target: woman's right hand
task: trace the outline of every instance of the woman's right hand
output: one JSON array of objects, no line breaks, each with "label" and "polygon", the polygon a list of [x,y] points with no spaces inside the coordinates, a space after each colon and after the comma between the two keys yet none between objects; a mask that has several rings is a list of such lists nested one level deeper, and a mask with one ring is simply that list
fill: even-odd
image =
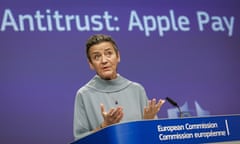
[{"label": "woman's right hand", "polygon": [[107,126],[109,126],[113,124],[119,123],[122,120],[123,116],[123,108],[119,106],[115,108],[111,108],[108,113],[107,111],[106,113],[105,108],[103,104],[99,105],[101,106],[101,112],[104,120],[102,124],[101,123],[101,128],[103,128]]}]

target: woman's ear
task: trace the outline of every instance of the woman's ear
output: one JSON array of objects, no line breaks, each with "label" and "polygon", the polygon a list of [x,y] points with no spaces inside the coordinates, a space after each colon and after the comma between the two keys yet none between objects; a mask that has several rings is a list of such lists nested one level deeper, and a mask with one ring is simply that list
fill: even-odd
[{"label": "woman's ear", "polygon": [[119,64],[121,59],[120,56],[120,52],[118,50],[118,62]]},{"label": "woman's ear", "polygon": [[88,62],[90,69],[95,70],[94,66],[91,64],[93,63],[88,60]]}]

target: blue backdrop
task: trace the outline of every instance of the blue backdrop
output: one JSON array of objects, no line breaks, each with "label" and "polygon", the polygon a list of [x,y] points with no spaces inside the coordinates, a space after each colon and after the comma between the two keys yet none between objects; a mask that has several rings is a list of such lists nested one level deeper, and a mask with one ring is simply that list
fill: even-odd
[{"label": "blue backdrop", "polygon": [[[95,73],[89,69],[85,54],[85,41],[91,35],[97,33],[109,34],[117,41],[121,55],[121,62],[119,66],[119,73],[131,80],[141,83],[145,88],[149,98],[164,98],[168,96],[176,100],[183,110],[192,116],[233,114],[240,113],[239,101],[240,87],[240,16],[239,1],[235,0],[221,1],[165,1],[94,1],[75,0],[47,1],[38,0],[32,1],[0,0],[0,132],[0,143],[33,143],[37,144],[50,143],[68,143],[73,140],[72,131],[74,98],[77,90],[87,82]],[[170,104],[166,103],[159,114],[160,118],[175,117],[177,113]]]}]

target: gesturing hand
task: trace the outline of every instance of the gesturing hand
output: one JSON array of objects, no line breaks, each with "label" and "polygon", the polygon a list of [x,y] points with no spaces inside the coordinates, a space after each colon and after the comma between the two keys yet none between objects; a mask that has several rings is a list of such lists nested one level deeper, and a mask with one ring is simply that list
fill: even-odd
[{"label": "gesturing hand", "polygon": [[119,123],[123,117],[123,111],[122,107],[118,106],[120,107],[112,108],[108,111],[110,112],[106,112],[103,104],[101,104],[101,111],[104,121],[101,125],[101,127],[105,127],[116,123]]},{"label": "gesturing hand", "polygon": [[165,102],[166,101],[161,99],[157,102],[159,103],[156,103],[156,99],[155,98],[151,100],[149,100],[148,105],[148,106],[144,108],[144,119],[153,119],[159,111],[161,107]]}]

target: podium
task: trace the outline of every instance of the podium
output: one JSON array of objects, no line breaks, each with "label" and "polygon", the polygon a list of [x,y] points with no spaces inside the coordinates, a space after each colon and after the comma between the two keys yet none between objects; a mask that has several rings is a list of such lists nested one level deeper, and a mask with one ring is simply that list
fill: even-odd
[{"label": "podium", "polygon": [[89,135],[76,141],[71,143],[72,144],[128,144],[151,144],[174,143],[178,144],[185,143],[222,143],[220,142],[229,143],[240,143],[240,115],[228,115],[224,116],[197,117],[188,118],[172,119],[147,120],[127,122],[114,125],[105,128]]}]

